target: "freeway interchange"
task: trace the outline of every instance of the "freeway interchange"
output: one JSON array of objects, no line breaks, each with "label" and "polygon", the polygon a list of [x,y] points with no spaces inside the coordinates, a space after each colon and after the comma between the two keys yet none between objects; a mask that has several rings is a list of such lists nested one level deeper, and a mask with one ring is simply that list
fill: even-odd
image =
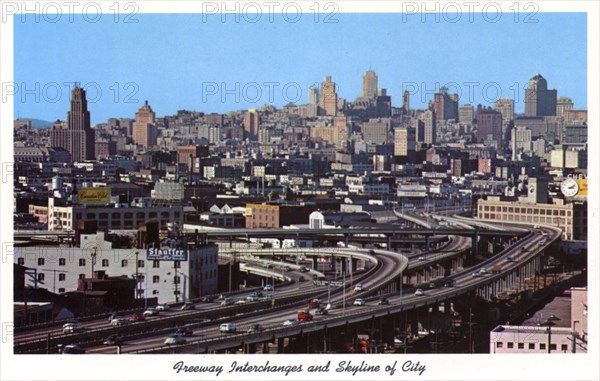
[{"label": "freeway interchange", "polygon": [[[296,249],[255,250],[249,249],[239,257],[247,259],[247,271],[257,273],[267,278],[281,277],[282,283],[277,284],[271,298],[225,306],[216,301],[209,303],[195,302],[192,310],[173,309],[121,326],[112,326],[105,315],[83,323],[83,330],[65,335],[62,331],[62,323],[16,333],[14,344],[15,353],[58,353],[57,345],[76,343],[84,347],[87,353],[109,354],[122,353],[211,353],[243,347],[252,344],[272,342],[312,332],[316,332],[436,304],[467,293],[475,292],[484,297],[512,288],[517,279],[535,270],[539,256],[547,247],[560,238],[561,230],[554,227],[544,226],[531,230],[521,229],[519,239],[485,260],[465,268],[453,265],[450,271],[432,272],[442,261],[451,261],[469,253],[473,239],[460,235],[450,235],[434,249],[411,254],[381,249],[364,249],[357,247],[310,248]],[[341,259],[350,271],[336,278],[324,278],[334,286],[321,286],[311,280],[303,282],[292,282],[299,277],[306,276],[322,279],[324,274],[314,269],[302,273],[299,264],[283,261],[287,257],[295,257],[299,249],[306,260],[315,256]],[[289,327],[282,326],[284,321],[296,318],[298,309],[306,309],[308,302],[315,298],[338,306],[324,315],[318,315],[311,311],[314,318]],[[177,327],[187,326],[194,332],[185,338],[185,342],[177,345],[164,345],[165,338],[174,333]],[[126,343],[118,347],[102,345],[108,335],[121,335]],[[285,273],[272,262],[273,269],[266,269],[260,264],[269,261],[269,257],[276,257],[290,269]],[[258,288],[251,288],[226,295],[241,301]],[[224,323],[235,323],[237,330],[233,333],[220,333],[219,326]],[[429,282],[431,288],[424,289],[422,295],[415,295],[416,284]],[[351,263],[361,260],[365,268],[358,272]],[[248,329],[259,323],[263,329],[258,332],[247,333]],[[378,305],[380,296],[385,296],[390,304]],[[352,305],[356,298],[365,299],[365,305]],[[361,283],[362,291],[355,290],[355,285]],[[447,288],[440,280],[452,282]],[[451,233],[459,230],[445,229],[444,233]]]}]

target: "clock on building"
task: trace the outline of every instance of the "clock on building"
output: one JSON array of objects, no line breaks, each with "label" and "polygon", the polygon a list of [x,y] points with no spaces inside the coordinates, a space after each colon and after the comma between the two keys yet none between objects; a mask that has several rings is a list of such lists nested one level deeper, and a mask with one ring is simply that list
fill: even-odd
[{"label": "clock on building", "polygon": [[563,180],[560,186],[560,189],[562,193],[565,197],[572,197],[577,195],[579,191],[579,185],[575,179],[571,178],[565,178],[567,179]]}]

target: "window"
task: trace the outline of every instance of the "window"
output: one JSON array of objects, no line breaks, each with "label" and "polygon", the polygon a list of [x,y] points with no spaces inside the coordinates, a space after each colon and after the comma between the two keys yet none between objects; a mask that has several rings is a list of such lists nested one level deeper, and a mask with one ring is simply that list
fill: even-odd
[{"label": "window", "polygon": [[524,349],[524,343],[518,343],[518,349]]},{"label": "window", "polygon": [[43,282],[45,279],[45,274],[43,273],[38,273],[38,278],[37,276],[38,281]]},{"label": "window", "polygon": [[550,348],[551,350],[555,350],[557,349],[557,345],[555,344],[550,344]]},{"label": "window", "polygon": [[45,259],[43,258],[38,258],[38,266],[43,266],[45,263]]},{"label": "window", "polygon": [[78,277],[78,279],[82,280],[85,279],[85,274],[79,274]]},{"label": "window", "polygon": [[496,342],[496,348],[502,348],[503,346],[503,342]]},{"label": "window", "polygon": [[181,268],[181,261],[174,261],[174,268]]},{"label": "window", "polygon": [[66,274],[59,274],[58,279],[60,281],[65,281],[66,277]]},{"label": "window", "polygon": [[153,290],[152,294],[155,295],[156,295],[160,292],[157,290]]},{"label": "window", "polygon": [[154,260],[153,263],[153,268],[159,268],[160,266],[160,261],[156,260]]},{"label": "window", "polygon": [[24,265],[25,261],[24,258],[18,258],[17,263],[20,265]]},{"label": "window", "polygon": [[545,350],[546,348],[546,344],[542,343],[540,343],[539,348],[541,350]]},{"label": "window", "polygon": [[529,343],[528,345],[528,349],[531,350],[535,350],[535,343]]},{"label": "window", "polygon": [[568,345],[566,344],[562,344],[561,347],[561,351],[565,352],[568,351]]},{"label": "window", "polygon": [[59,288],[58,292],[60,293],[64,293],[65,292],[65,288]]},{"label": "window", "polygon": [[64,258],[59,258],[59,266],[65,266],[66,264],[66,259]]},{"label": "window", "polygon": [[138,260],[138,265],[136,266],[141,267],[145,267],[145,263],[144,260]]},{"label": "window", "polygon": [[512,349],[514,347],[514,343],[513,342],[509,342],[508,341],[507,346],[508,349]]},{"label": "window", "polygon": [[175,276],[174,278],[174,282],[175,284],[179,284],[180,282],[180,276]]},{"label": "window", "polygon": [[79,259],[79,266],[82,267],[86,265],[86,260],[84,259]]},{"label": "window", "polygon": [[160,277],[158,275],[154,275],[153,278],[153,283],[159,283],[160,281]]},{"label": "window", "polygon": [[102,266],[104,267],[108,267],[109,265],[109,260],[107,259],[102,259]]},{"label": "window", "polygon": [[127,267],[128,265],[128,260],[125,259],[121,261],[121,266],[123,267]]}]

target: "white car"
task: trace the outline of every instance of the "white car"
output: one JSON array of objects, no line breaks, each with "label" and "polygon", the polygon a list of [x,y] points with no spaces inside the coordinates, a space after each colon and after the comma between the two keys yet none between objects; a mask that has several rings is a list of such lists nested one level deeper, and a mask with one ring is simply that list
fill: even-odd
[{"label": "white car", "polygon": [[356,306],[364,306],[366,303],[364,299],[358,298],[354,300],[353,305]]},{"label": "white car", "polygon": [[268,284],[265,287],[264,285],[263,291],[272,291],[273,289],[272,285]]},{"label": "white car", "polygon": [[230,298],[226,298],[222,300],[220,304],[221,306],[225,306],[232,305],[233,303],[232,299]]},{"label": "white car", "polygon": [[159,311],[157,309],[153,308],[148,308],[147,310],[143,312],[143,316],[147,317],[148,316],[153,316],[158,315]]},{"label": "white car", "polygon": [[155,309],[158,311],[166,311],[170,310],[170,305],[165,303],[166,304],[161,304],[156,306]]},{"label": "white car", "polygon": [[425,257],[421,256],[419,258],[418,256],[418,261],[424,261],[427,259]]},{"label": "white car", "polygon": [[81,323],[77,322],[69,322],[65,324],[64,324],[62,328],[63,328],[63,333],[74,333],[79,331],[83,329],[83,327]]},{"label": "white car", "polygon": [[284,320],[283,326],[286,327],[290,327],[299,325],[300,321],[297,319],[289,319],[285,321]]},{"label": "white car", "polygon": [[414,295],[417,296],[421,296],[425,295],[424,291],[422,289],[418,289],[416,290]]},{"label": "white car", "polygon": [[325,308],[326,310],[330,310],[339,308],[337,304],[335,303],[328,303]]},{"label": "white car", "polygon": [[119,326],[126,325],[130,323],[130,319],[127,317],[115,317],[117,318],[112,319],[110,324],[114,326]]},{"label": "white car", "polygon": [[364,291],[364,286],[361,284],[357,284],[354,289],[355,292],[359,292]]},{"label": "white car", "polygon": [[488,274],[488,270],[484,267],[482,267],[479,271],[480,274]]},{"label": "white car", "polygon": [[183,336],[179,334],[175,334],[166,338],[164,344],[167,345],[173,345],[182,344],[186,343],[186,338]]},{"label": "white car", "polygon": [[225,333],[236,332],[237,327],[236,326],[234,323],[224,323],[220,325],[219,330],[220,332]]}]

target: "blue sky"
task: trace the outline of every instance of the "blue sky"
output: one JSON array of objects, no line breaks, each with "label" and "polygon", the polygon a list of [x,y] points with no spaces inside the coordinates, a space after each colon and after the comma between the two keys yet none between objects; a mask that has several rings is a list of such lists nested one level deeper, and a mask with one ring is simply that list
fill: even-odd
[{"label": "blue sky", "polygon": [[180,108],[208,112],[223,112],[257,107],[270,102],[279,107],[290,101],[306,104],[308,87],[330,75],[337,84],[339,96],[351,101],[362,92],[362,75],[370,68],[378,74],[379,86],[387,89],[394,105],[401,105],[402,91],[407,88],[413,93],[410,106],[423,109],[439,86],[450,83],[458,84],[462,96],[460,102],[489,105],[499,95],[517,99],[516,112],[523,111],[523,89],[534,74],[541,73],[548,81],[549,88],[558,90],[558,95],[572,97],[576,108],[587,108],[587,16],[581,13],[536,14],[537,23],[514,22],[512,15],[505,15],[498,23],[490,23],[477,16],[471,24],[466,16],[456,23],[437,22],[432,15],[424,22],[416,15],[403,22],[402,14],[337,14],[338,23],[315,23],[310,15],[305,15],[296,23],[288,23],[278,16],[272,24],[265,15],[258,23],[237,22],[231,14],[223,23],[219,16],[209,16],[205,23],[200,15],[182,14],[136,15],[138,23],[115,23],[108,14],[95,24],[76,17],[72,23],[64,16],[59,23],[37,22],[30,14],[24,23],[18,16],[14,22],[15,81],[20,89],[37,90],[39,97],[21,92],[15,98],[15,116],[52,120],[64,119],[69,106],[69,83],[76,81],[88,86],[89,107],[93,123],[105,122],[109,117],[133,117],[146,98],[159,116],[173,114]]}]

